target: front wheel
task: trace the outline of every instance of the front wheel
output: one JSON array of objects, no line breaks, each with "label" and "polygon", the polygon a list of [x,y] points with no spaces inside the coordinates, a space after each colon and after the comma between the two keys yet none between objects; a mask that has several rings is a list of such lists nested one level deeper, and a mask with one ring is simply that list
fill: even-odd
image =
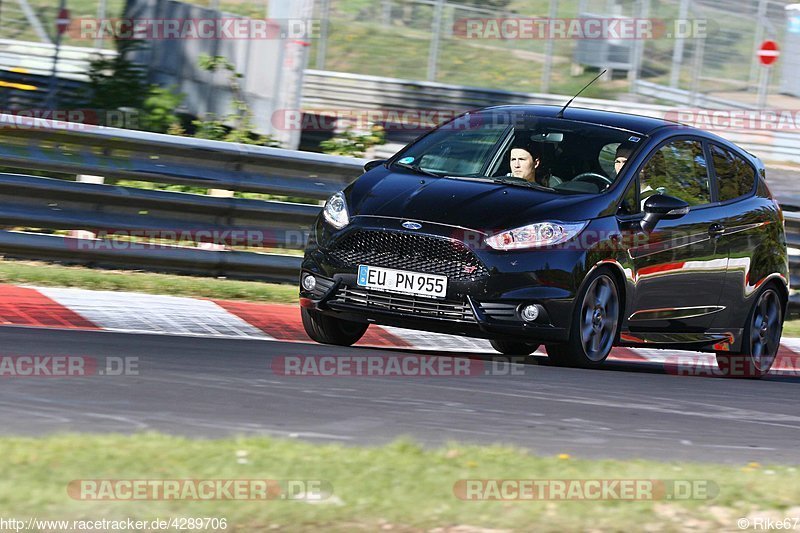
[{"label": "front wheel", "polygon": [[364,335],[369,325],[340,319],[324,315],[318,311],[312,310],[302,307],[301,310],[301,317],[304,328],[309,337],[313,340],[319,343],[346,346],[350,346],[359,340]]},{"label": "front wheel", "polygon": [[539,345],[535,343],[528,343],[517,341],[491,340],[490,343],[495,350],[505,355],[521,355],[526,356],[536,351]]},{"label": "front wheel", "polygon": [[592,275],[587,281],[578,297],[574,308],[569,340],[563,344],[550,344],[546,346],[549,359],[554,364],[561,366],[586,367],[588,368],[600,366],[608,356],[616,338],[621,310],[619,290],[612,276],[603,270]]},{"label": "front wheel", "polygon": [[767,374],[775,361],[779,347],[783,323],[781,298],[773,287],[767,287],[756,300],[748,316],[748,320],[744,327],[741,352],[737,354],[722,352],[716,354],[717,363],[723,375],[727,377],[760,378]]}]

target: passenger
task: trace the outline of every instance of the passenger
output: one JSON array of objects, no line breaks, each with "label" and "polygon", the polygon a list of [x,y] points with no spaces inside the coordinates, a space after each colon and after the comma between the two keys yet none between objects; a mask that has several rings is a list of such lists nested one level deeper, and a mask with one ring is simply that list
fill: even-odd
[{"label": "passenger", "polygon": [[562,183],[562,179],[545,172],[541,164],[541,153],[535,143],[524,145],[519,145],[512,148],[510,155],[510,167],[512,176],[550,188]]},{"label": "passenger", "polygon": [[632,154],[636,147],[633,143],[624,142],[620,143],[616,150],[615,158],[614,163],[615,173],[618,175],[621,170]]}]

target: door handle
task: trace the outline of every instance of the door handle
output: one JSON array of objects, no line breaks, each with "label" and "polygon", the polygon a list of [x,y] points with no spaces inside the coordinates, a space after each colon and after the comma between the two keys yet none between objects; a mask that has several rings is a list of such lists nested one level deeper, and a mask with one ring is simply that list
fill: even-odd
[{"label": "door handle", "polygon": [[719,237],[725,233],[725,228],[722,224],[714,223],[709,226],[708,231],[709,235],[713,237]]}]

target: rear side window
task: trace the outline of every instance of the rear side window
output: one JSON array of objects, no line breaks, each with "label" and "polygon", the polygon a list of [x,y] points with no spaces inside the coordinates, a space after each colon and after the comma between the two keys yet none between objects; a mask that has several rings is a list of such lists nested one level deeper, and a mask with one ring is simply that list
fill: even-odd
[{"label": "rear side window", "polygon": [[746,160],[730,151],[715,145],[711,145],[712,160],[717,177],[719,190],[719,201],[723,202],[741,197],[751,192],[755,181],[755,170]]}]

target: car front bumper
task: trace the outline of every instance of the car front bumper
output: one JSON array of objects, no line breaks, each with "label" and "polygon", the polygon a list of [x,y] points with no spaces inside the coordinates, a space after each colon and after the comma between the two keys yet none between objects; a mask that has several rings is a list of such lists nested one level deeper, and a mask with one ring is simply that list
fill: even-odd
[{"label": "car front bumper", "polygon": [[[317,287],[328,287],[324,292],[301,290],[300,303],[302,307],[313,309],[344,320],[480,338],[512,337],[528,341],[561,342],[567,339],[567,329],[554,326],[545,307],[535,323],[524,322],[518,315],[519,302],[479,302],[468,296],[463,303],[379,292],[356,286],[354,275],[337,275],[336,279],[326,279],[316,275]],[[301,276],[311,273],[305,270]]]},{"label": "car front bumper", "polygon": [[[469,251],[474,255],[481,267],[477,275],[450,272],[446,298],[439,299],[378,291],[358,286],[356,273],[359,263],[415,271],[430,271],[414,267],[416,259],[410,259],[408,268],[403,262],[391,264],[375,264],[370,257],[363,261],[357,257],[344,263],[335,248],[353,232],[364,231],[388,233],[447,239],[464,248],[469,239],[454,239],[454,227],[426,224],[426,234],[404,232],[398,220],[371,218],[357,221],[334,235],[327,227],[316,226],[315,240],[306,252],[299,281],[311,274],[317,279],[315,290],[307,291],[300,287],[300,303],[304,307],[346,320],[481,338],[523,340],[529,342],[562,342],[567,340],[577,288],[582,278],[585,253],[581,250],[501,252],[470,244]],[[528,323],[521,318],[520,308],[533,304],[539,308],[539,318]]]}]

